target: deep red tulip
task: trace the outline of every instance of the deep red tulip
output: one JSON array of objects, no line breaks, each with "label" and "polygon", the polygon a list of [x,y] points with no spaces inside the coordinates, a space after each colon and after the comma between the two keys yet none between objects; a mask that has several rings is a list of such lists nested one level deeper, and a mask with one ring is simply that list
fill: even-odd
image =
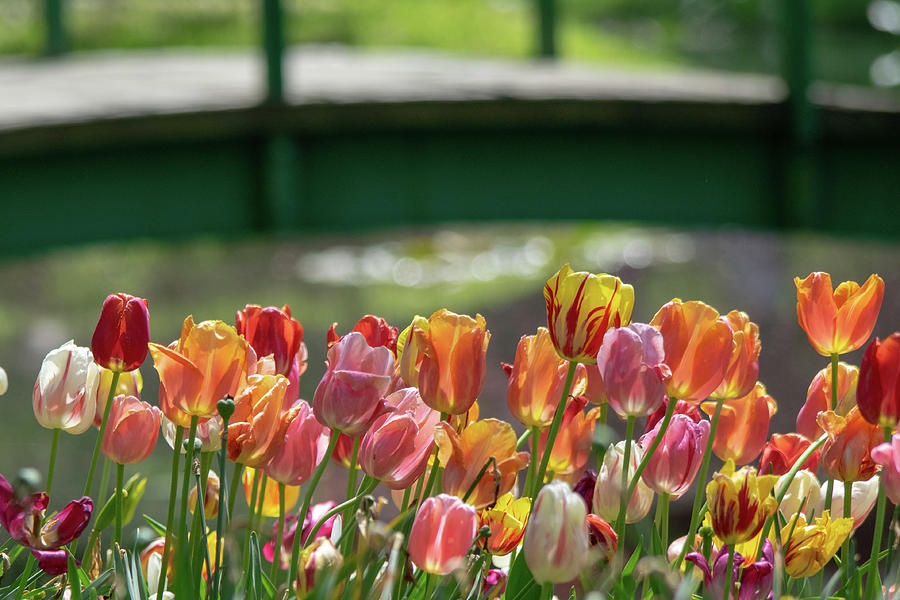
[{"label": "deep red tulip", "polygon": [[[372,347],[384,346],[391,350],[396,357],[397,349],[398,328],[390,326],[385,319],[370,314],[361,318],[350,332],[359,332],[364,336],[368,344]],[[327,333],[326,344],[329,349],[344,337],[337,334],[336,329],[338,324],[334,322]]]},{"label": "deep red tulip", "polygon": [[877,338],[869,345],[861,361],[857,391],[857,404],[862,415],[867,421],[882,428],[894,429],[900,419],[900,332],[896,332],[883,340]]},{"label": "deep red tulip", "polygon": [[91,349],[95,361],[101,366],[114,371],[131,371],[138,368],[146,358],[150,338],[148,305],[147,300],[123,293],[118,293],[106,297],[92,340]]},{"label": "deep red tulip", "polygon": [[299,322],[292,318],[289,306],[285,305],[280,309],[273,306],[263,308],[257,305],[248,304],[244,309],[236,312],[236,328],[238,333],[244,336],[259,357],[273,355],[276,373],[287,376],[303,341],[303,328]]},{"label": "deep red tulip", "polygon": [[[761,475],[784,475],[790,470],[796,461],[810,447],[811,441],[798,433],[789,433],[787,434],[773,434],[762,450],[758,471]],[[820,450],[816,450],[800,468],[807,469],[813,473],[817,471],[820,454]]]}]

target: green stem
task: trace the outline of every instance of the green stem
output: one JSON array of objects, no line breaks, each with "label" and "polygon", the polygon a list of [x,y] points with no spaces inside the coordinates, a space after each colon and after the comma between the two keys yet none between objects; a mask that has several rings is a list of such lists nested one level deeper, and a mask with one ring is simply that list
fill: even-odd
[{"label": "green stem", "polygon": [[[849,584],[850,572],[849,560],[850,560],[850,536],[847,536],[841,548],[841,555],[843,578],[843,583],[845,587]],[[852,481],[844,481],[844,488],[843,511],[843,518],[851,518],[852,493]]]},{"label": "green stem", "polygon": [[532,435],[533,430],[529,428],[525,430],[525,432],[517,439],[516,449],[519,450],[526,442]]},{"label": "green stem", "polygon": [[543,486],[548,464],[561,423],[571,388],[578,363],[575,361],[569,361],[569,366],[563,391],[555,412],[541,460],[533,486],[531,498],[535,499],[538,493]]},{"label": "green stem", "polygon": [[661,443],[673,416],[674,410],[677,403],[677,399],[670,399],[667,409],[659,429],[659,432],[644,455],[641,461],[637,466],[636,471],[629,484],[628,489],[628,498],[631,498],[637,485],[641,478],[643,472],[657,449]]},{"label": "green stem", "polygon": [[53,429],[53,435],[46,484],[46,494],[50,497],[54,476],[58,446],[61,429]]},{"label": "green stem", "polygon": [[662,544],[662,548],[663,552],[666,552],[668,545],[669,510],[670,499],[670,495],[666,493],[660,493],[657,500],[657,513],[659,516],[659,533]]},{"label": "green stem", "polygon": [[[358,460],[358,456],[361,440],[361,436],[355,436],[353,440],[352,452],[348,469],[348,478],[345,499],[348,499],[356,495],[355,494],[357,483],[357,476],[356,469]],[[353,515],[346,511],[343,517],[343,523],[348,524]]]},{"label": "green stem", "polygon": [[212,570],[208,546],[206,542],[206,518],[205,514],[206,490],[206,484],[208,476],[209,458],[201,453],[201,472],[195,473],[197,490],[198,490],[194,512],[194,526],[192,534],[192,559],[196,564],[199,571],[201,563],[206,566],[207,578],[211,577]]},{"label": "green stem", "polygon": [[729,546],[729,555],[725,572],[725,581],[723,595],[723,600],[729,600],[733,583],[733,573],[735,549],[733,544]]},{"label": "green stem", "polygon": [[525,491],[527,492],[533,489],[537,466],[537,458],[539,450],[539,444],[540,430],[538,426],[534,426],[530,429],[531,445],[531,457],[528,468],[526,478]]},{"label": "green stem", "polygon": [[[188,536],[187,511],[194,452],[194,443],[198,422],[198,416],[192,414],[190,424],[182,485],[178,543],[175,553],[183,559],[176,561],[180,565],[188,565],[190,561],[190,549],[187,542]],[[175,577],[183,583],[186,575],[183,569],[178,569]],[[190,590],[193,595],[194,580],[188,580],[184,591]],[[177,453],[181,449],[176,449]]]},{"label": "green stem", "polygon": [[23,596],[27,582],[34,567],[35,559],[32,553],[28,551],[28,556],[25,568],[19,578],[17,592],[15,596],[16,600],[20,600]]},{"label": "green stem", "polygon": [[[429,497],[431,494],[438,470],[440,466],[440,462],[438,458],[439,453],[439,449],[437,445],[435,445],[433,456],[432,467],[430,471],[425,485],[424,492],[418,499],[417,504],[417,511],[423,499]],[[444,421],[448,418],[448,413],[441,413],[440,417],[440,421]]]},{"label": "green stem", "polygon": [[705,483],[707,479],[713,444],[724,400],[720,398],[717,400],[711,423],[710,431],[698,476],[695,480],[697,483],[688,533],[681,552],[675,564],[675,570],[679,570],[689,548],[693,548],[695,535],[699,526],[700,509],[705,495]]},{"label": "green stem", "polygon": [[116,464],[116,505],[115,528],[115,542],[121,546],[122,536],[122,517],[123,497],[124,475],[124,464]]},{"label": "green stem", "polygon": [[83,496],[90,496],[96,464],[99,456],[101,443],[104,437],[111,407],[111,403],[115,393],[121,373],[118,371],[114,371],[100,428],[95,444],[84,490]]},{"label": "green stem", "polygon": [[620,494],[620,504],[615,526],[615,530],[618,535],[618,547],[623,553],[625,549],[625,530],[627,507],[630,502],[631,496],[627,494],[630,486],[629,470],[630,464],[632,439],[634,432],[636,417],[629,415],[626,420],[626,425],[625,444],[622,467]]},{"label": "green stem", "polygon": [[233,519],[235,501],[238,494],[238,488],[242,479],[242,475],[244,467],[243,464],[235,463],[233,471],[232,481],[229,490],[228,516],[230,520]]},{"label": "green stem", "polygon": [[266,493],[269,477],[263,472],[261,479],[260,490],[257,502],[258,502],[255,514],[255,529],[258,534],[261,533],[264,523],[265,516],[264,512],[265,508]]},{"label": "green stem", "polygon": [[337,444],[340,432],[336,430],[332,430],[328,447],[321,462],[318,466],[311,479],[308,483],[307,490],[302,506],[297,518],[297,530],[295,534],[290,565],[289,582],[295,581],[297,577],[300,544],[302,536],[302,527],[303,521],[309,509],[313,493],[322,475]]},{"label": "green stem", "polygon": [[172,543],[172,533],[177,492],[178,471],[182,442],[184,434],[184,426],[177,426],[175,435],[172,466],[171,473],[171,480],[169,501],[166,525],[166,530],[159,580],[157,587],[159,597],[161,598],[165,589],[165,580],[167,569],[170,548]]},{"label": "green stem", "polygon": [[462,499],[463,502],[466,502],[475,490],[478,484],[486,472],[491,463],[494,463],[496,469],[496,459],[492,455],[485,463],[479,473],[478,473]]},{"label": "green stem", "polygon": [[220,491],[219,508],[216,520],[216,547],[214,565],[214,570],[212,574],[212,591],[211,600],[218,600],[220,587],[220,572],[224,551],[224,527],[225,513],[228,512],[228,520],[230,524],[230,512],[227,508],[230,504],[230,497],[228,493],[226,470],[226,461],[229,418],[223,418],[223,430],[221,438],[221,448],[219,452]]},{"label": "green stem", "polygon": [[[255,524],[256,514],[256,510],[261,474],[261,470],[255,468],[251,488],[251,496],[249,504],[249,511],[247,531],[244,538],[243,557],[243,572],[248,573],[249,565],[250,532],[253,528]],[[299,527],[302,529],[302,522]]]},{"label": "green stem", "polygon": [[550,600],[553,595],[553,584],[549,582],[541,585],[540,595],[539,596],[540,600]]},{"label": "green stem", "polygon": [[401,505],[400,513],[404,513],[408,507],[412,489],[410,485],[410,487],[405,488],[402,500]]},{"label": "green stem", "polygon": [[[872,550],[870,555],[865,598],[869,599],[874,597],[875,590],[881,590],[882,587],[878,570],[878,558],[881,548],[881,542],[886,501],[883,481],[879,480],[879,491],[876,512],[875,530],[873,535]],[[890,442],[892,432],[890,428],[884,427],[884,438],[886,443]]]},{"label": "green stem", "polygon": [[276,531],[276,541],[271,571],[271,579],[276,588],[278,585],[278,577],[280,570],[281,547],[283,542],[283,533],[285,517],[285,484],[278,482],[279,502],[279,510],[278,521]]}]

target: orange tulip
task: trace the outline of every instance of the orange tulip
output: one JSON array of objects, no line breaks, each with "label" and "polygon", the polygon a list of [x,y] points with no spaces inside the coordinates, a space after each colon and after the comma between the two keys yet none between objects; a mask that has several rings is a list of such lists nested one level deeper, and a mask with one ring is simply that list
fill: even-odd
[{"label": "orange tulip", "polygon": [[[560,358],[556,352],[548,330],[540,326],[535,335],[522,336],[518,344],[514,363],[508,372],[507,404],[512,415],[527,427],[538,427],[542,429],[550,427],[558,404],[561,398],[568,370],[568,363]],[[583,365],[578,365],[570,394],[577,397],[585,392],[587,380],[587,371]]]},{"label": "orange tulip", "polygon": [[[587,461],[591,451],[595,424],[601,413],[601,407],[595,407],[586,413],[582,411],[587,404],[587,400],[579,397],[570,401],[564,411],[559,431],[553,446],[547,469],[558,477],[568,481],[573,476],[581,472]],[[541,434],[539,446],[539,456],[544,454],[549,430]]]},{"label": "orange tulip", "polygon": [[625,326],[630,323],[634,301],[634,291],[632,286],[625,284],[615,276],[604,274],[595,275],[587,272],[574,272],[567,263],[552,277],[548,280],[544,288],[549,333],[559,356],[568,361],[575,361],[587,364],[593,364],[608,328]]},{"label": "orange tulip", "polygon": [[[766,387],[758,381],[752,391],[744,397],[732,400],[724,400],[713,444],[713,452],[722,460],[732,459],[737,465],[748,464],[760,454],[767,441],[770,419],[777,411],[777,402],[766,393]],[[700,406],[710,416],[715,410],[715,402],[705,402]]]},{"label": "orange tulip", "polygon": [[[259,506],[260,496],[262,494],[262,503],[261,514],[265,517],[279,517],[279,492],[277,482],[270,478],[265,487],[264,494],[262,483],[260,483],[257,495],[257,506]],[[249,506],[252,499],[253,481],[256,470],[247,466],[242,473],[242,480],[246,501]],[[289,512],[296,504],[299,498],[300,486],[285,485],[285,510]],[[263,474],[261,473],[260,482]]]},{"label": "orange tulip", "polygon": [[701,402],[716,390],[722,381],[731,363],[734,345],[732,330],[726,319],[720,317],[716,310],[700,301],[683,302],[675,298],[660,309],[649,323],[662,333],[664,342],[665,362],[671,369],[673,375],[666,383],[668,397],[694,402]]},{"label": "orange tulip", "polygon": [[287,429],[300,410],[299,404],[283,413],[281,411],[282,400],[288,384],[288,379],[281,375],[251,375],[247,386],[235,400],[235,410],[230,422],[227,442],[228,458],[234,462],[255,468],[262,468],[275,454],[283,443]]},{"label": "orange tulip", "polygon": [[[435,429],[435,441],[438,446],[438,457],[444,468],[442,483],[444,492],[463,498],[484,466],[492,456],[496,462],[496,473],[493,466],[489,466],[466,501],[477,508],[487,506],[512,489],[519,471],[528,465],[530,457],[528,453],[516,451],[517,438],[513,429],[508,423],[494,419],[486,419],[470,424],[460,435],[446,422],[439,423]],[[495,474],[499,475],[499,486],[495,485]]]},{"label": "orange tulip", "polygon": [[457,414],[466,412],[475,401],[483,386],[485,370],[485,356],[490,336],[484,319],[479,313],[474,319],[467,315],[459,315],[442,308],[427,319],[418,316],[414,319],[402,349],[401,374],[408,385],[418,387],[423,400],[428,406],[442,413]]},{"label": "orange tulip", "polygon": [[817,439],[823,432],[816,419],[819,413],[831,410],[841,415],[846,415],[852,407],[856,405],[856,395],[859,376],[859,367],[842,362],[838,362],[838,385],[837,396],[838,402],[836,407],[832,407],[832,373],[830,365],[819,371],[813,379],[808,389],[805,403],[799,410],[796,421],[797,432],[811,439]]},{"label": "orange tulip", "polygon": [[758,325],[750,321],[748,315],[742,311],[733,310],[724,317],[731,326],[734,345],[729,365],[726,371],[724,379],[711,395],[715,398],[733,399],[745,396],[751,392],[758,378],[759,370],[758,358],[761,350]]},{"label": "orange tulip", "polygon": [[246,383],[246,375],[248,360],[248,344],[231,326],[221,321],[205,321],[195,325],[192,316],[188,316],[184,322],[180,339],[174,342],[172,348],[152,343],[148,346],[160,378],[160,407],[167,418],[181,426],[188,427],[191,415],[206,419],[217,414],[216,403],[227,395],[235,396]]},{"label": "orange tulip", "polygon": [[818,423],[828,435],[821,454],[820,465],[828,477],[842,481],[865,481],[873,477],[878,472],[878,466],[872,459],[870,455],[871,450],[883,441],[882,429],[867,422],[862,416],[858,408],[854,407],[845,417],[830,411],[821,413],[818,418]]},{"label": "orange tulip", "polygon": [[862,286],[852,281],[845,281],[834,290],[829,273],[813,272],[802,281],[798,276],[794,280],[797,290],[797,311],[799,324],[803,328],[815,350],[822,355],[843,354],[860,348],[871,335],[881,306],[885,284],[878,275],[872,274]]},{"label": "orange tulip", "polygon": [[483,510],[479,514],[479,526],[487,526],[491,532],[490,538],[480,538],[480,542],[485,549],[492,554],[502,556],[511,553],[521,542],[527,523],[531,507],[531,499],[527,496],[515,500],[511,493],[507,493],[498,499],[497,503],[492,508]]}]

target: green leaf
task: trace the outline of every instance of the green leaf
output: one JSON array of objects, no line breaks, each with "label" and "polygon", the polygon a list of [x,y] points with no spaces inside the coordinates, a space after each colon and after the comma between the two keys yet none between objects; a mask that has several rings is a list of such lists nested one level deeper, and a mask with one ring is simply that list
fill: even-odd
[{"label": "green leaf", "polygon": [[250,562],[248,596],[256,600],[260,600],[264,597],[262,593],[262,565],[257,536],[255,531],[250,531]]},{"label": "green leaf", "polygon": [[94,525],[94,530],[98,531],[103,531],[112,524],[113,524],[115,516],[115,501],[116,495],[114,492],[103,506],[98,515]]},{"label": "green leaf", "polygon": [[84,593],[92,597],[99,596],[109,596],[109,585],[114,577],[115,571],[114,569],[109,569],[102,573],[95,579],[84,589]]},{"label": "green leaf", "polygon": [[622,576],[623,578],[627,578],[631,577],[637,563],[641,555],[642,543],[639,541],[633,553],[623,569]]},{"label": "green leaf", "polygon": [[158,535],[162,536],[166,536],[166,527],[161,523],[146,514],[142,514],[143,518],[148,524]]},{"label": "green leaf", "polygon": [[147,478],[141,478],[139,474],[136,474],[129,479],[124,488],[125,493],[123,501],[123,525],[130,523],[134,516],[138,504],[144,494],[147,482]]},{"label": "green leaf", "polygon": [[75,560],[71,553],[72,552],[67,552],[68,573],[68,577],[70,584],[71,595],[70,600],[81,600],[82,596],[81,578],[79,576]]},{"label": "green leaf", "polygon": [[541,586],[535,582],[533,576],[524,559],[524,552],[520,552],[510,570],[505,597],[510,599],[525,600],[539,600],[540,596]]}]

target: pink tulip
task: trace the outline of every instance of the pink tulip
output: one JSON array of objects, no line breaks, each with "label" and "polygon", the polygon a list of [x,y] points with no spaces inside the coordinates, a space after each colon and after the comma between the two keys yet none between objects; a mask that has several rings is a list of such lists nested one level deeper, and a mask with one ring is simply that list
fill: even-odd
[{"label": "pink tulip", "polygon": [[900,434],[894,434],[889,443],[883,443],[871,450],[871,456],[874,461],[884,467],[881,473],[881,482],[888,497],[895,505],[900,504]]},{"label": "pink tulip", "polygon": [[[690,487],[700,466],[710,431],[710,422],[703,420],[696,424],[688,415],[676,414],[672,418],[659,445],[650,459],[642,475],[642,479],[652,491],[669,494],[675,500],[682,496]],[[645,453],[658,435],[661,423],[658,423],[651,432],[644,434],[640,439],[640,443]]]},{"label": "pink tulip", "polygon": [[283,438],[283,442],[273,456],[263,468],[268,476],[278,482],[291,486],[298,486],[306,482],[311,476],[315,468],[325,457],[329,439],[329,431],[316,420],[308,404],[301,400],[293,406],[300,409],[289,424]]},{"label": "pink tulip", "polygon": [[49,352],[42,363],[33,391],[33,407],[35,416],[41,426],[50,429],[61,429],[73,434],[79,434],[91,427],[96,410],[96,403],[85,391],[88,375],[93,359],[89,349],[76,346],[71,340],[59,348]]},{"label": "pink tulip", "polygon": [[664,361],[663,337],[658,330],[646,324],[635,323],[628,326],[607,331],[597,356],[597,366],[603,380],[603,386],[610,405],[620,416],[647,416],[656,410],[665,400],[666,382],[672,375]]},{"label": "pink tulip", "polygon": [[150,455],[156,444],[160,428],[160,412],[158,408],[141,401],[133,396],[118,395],[113,399],[106,431],[100,448],[105,457],[118,464],[135,464],[143,461]]},{"label": "pink tulip", "polygon": [[372,348],[361,333],[350,332],[328,350],[327,369],[315,392],[313,400],[313,410],[317,420],[324,425],[352,436],[357,436],[364,432],[383,409],[382,399],[389,387],[395,366],[393,354],[385,347]]},{"label": "pink tulip", "polygon": [[394,410],[377,417],[362,439],[359,451],[359,467],[368,475],[381,481],[390,489],[406,489],[424,472],[434,445],[434,428],[440,420],[440,414],[423,403],[416,388],[404,388],[387,396],[384,401],[387,407]]},{"label": "pink tulip", "polygon": [[581,496],[572,490],[566,482],[555,480],[542,488],[533,507],[523,541],[523,549],[526,562],[537,583],[557,583],[573,580],[592,561],[587,524],[587,508]]},{"label": "pink tulip", "polygon": [[416,566],[429,574],[446,575],[463,565],[465,557],[474,542],[477,530],[478,519],[475,509],[455,496],[442,494],[426,499],[421,505],[413,523],[409,538],[409,557]]}]

